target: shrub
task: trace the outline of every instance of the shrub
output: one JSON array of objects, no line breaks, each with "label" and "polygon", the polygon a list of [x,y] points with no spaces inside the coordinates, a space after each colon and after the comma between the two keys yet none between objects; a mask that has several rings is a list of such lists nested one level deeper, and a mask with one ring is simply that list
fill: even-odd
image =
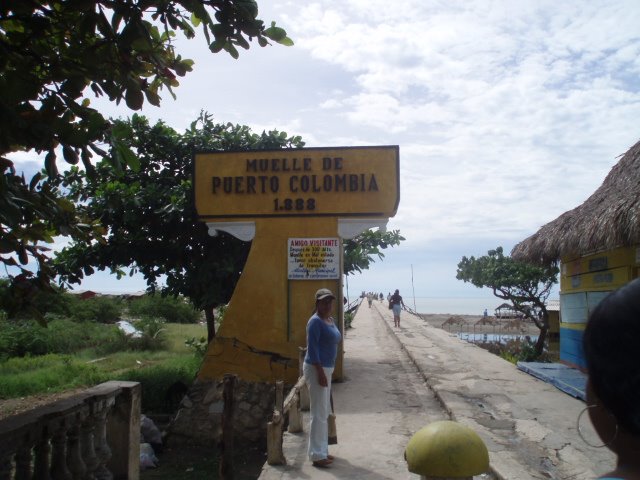
[{"label": "shrub", "polygon": [[199,368],[200,361],[194,357],[187,356],[175,359],[168,363],[142,369],[135,369],[127,371],[118,376],[117,380],[130,381],[135,381],[141,383],[142,391],[142,411],[147,413],[151,412],[156,413],[171,413],[175,406],[169,397],[170,387],[178,382],[188,386],[192,383]]},{"label": "shrub", "polygon": [[208,343],[206,338],[203,336],[198,339],[192,337],[186,340],[185,344],[189,349],[193,351],[197,358],[203,359],[206,353],[208,347]]},{"label": "shrub", "polygon": [[141,333],[141,337],[130,337],[131,344],[135,349],[146,350],[156,350],[164,348],[165,344],[163,332],[164,332],[165,321],[157,318],[143,318],[135,323],[135,325]]},{"label": "shrub", "polygon": [[121,300],[113,298],[96,297],[83,300],[76,297],[73,301],[73,306],[70,315],[73,320],[82,322],[91,321],[95,321],[101,323],[113,323],[121,317],[123,309]]},{"label": "shrub", "polygon": [[351,313],[348,312],[344,314],[344,326],[345,330],[348,329],[352,328],[351,325],[354,317],[355,316]]},{"label": "shrub", "polygon": [[527,362],[533,361],[542,362],[551,362],[549,356],[545,351],[541,355],[537,355],[535,349],[535,343],[526,336],[524,339],[518,338],[510,340],[503,344],[498,342],[490,342],[477,344],[482,348],[510,362],[515,364],[520,361]]},{"label": "shrub", "polygon": [[62,316],[67,316],[71,310],[72,296],[67,293],[61,288],[51,284],[51,290],[40,290],[32,294],[28,305],[21,305],[21,302],[16,302],[15,284],[13,287],[8,278],[0,278],[0,308],[6,317],[13,319],[30,319],[33,315],[33,307],[36,306],[38,311],[45,315]]},{"label": "shrub", "polygon": [[143,298],[132,300],[129,306],[129,312],[130,316],[142,318],[159,318],[169,323],[197,323],[200,318],[200,313],[189,303],[180,298],[170,297],[163,297],[159,295],[145,295]]},{"label": "shrub", "polygon": [[41,355],[47,353],[46,338],[46,333],[45,328],[33,321],[25,320],[5,321],[0,322],[0,354],[1,358],[20,357],[27,355]]},{"label": "shrub", "polygon": [[44,327],[34,320],[6,321],[0,321],[0,358],[19,357],[30,355],[36,356],[54,353],[69,354],[88,348],[99,348],[113,343],[117,337],[117,330],[113,327],[91,322],[80,325],[67,319],[53,319]]},{"label": "shrub", "polygon": [[111,334],[105,341],[94,347],[95,353],[98,355],[107,355],[132,349],[131,344],[131,337],[127,334],[115,326],[111,326]]}]

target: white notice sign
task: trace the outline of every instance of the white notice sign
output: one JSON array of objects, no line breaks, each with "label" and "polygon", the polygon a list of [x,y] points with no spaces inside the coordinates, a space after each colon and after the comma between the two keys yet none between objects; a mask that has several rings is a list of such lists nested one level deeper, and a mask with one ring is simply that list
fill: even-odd
[{"label": "white notice sign", "polygon": [[340,243],[338,238],[290,238],[288,241],[288,279],[293,280],[305,280],[336,279],[340,279]]}]

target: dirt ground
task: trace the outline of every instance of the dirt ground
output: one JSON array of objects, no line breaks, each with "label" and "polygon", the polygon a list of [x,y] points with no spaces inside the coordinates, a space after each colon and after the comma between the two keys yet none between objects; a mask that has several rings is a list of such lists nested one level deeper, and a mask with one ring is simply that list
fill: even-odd
[{"label": "dirt ground", "polygon": [[[219,455],[213,448],[195,447],[170,448],[170,446],[157,455],[159,462],[157,468],[152,468],[141,471],[140,480],[212,480],[218,478],[219,464]],[[256,448],[249,448],[243,449],[236,446],[233,465],[233,476],[235,480],[254,480],[259,477],[263,466],[266,461],[266,453]]]},{"label": "dirt ground", "polygon": [[0,420],[32,409],[38,407],[46,405],[55,401],[63,399],[72,396],[85,390],[85,387],[61,392],[21,397],[9,399],[0,399]]}]

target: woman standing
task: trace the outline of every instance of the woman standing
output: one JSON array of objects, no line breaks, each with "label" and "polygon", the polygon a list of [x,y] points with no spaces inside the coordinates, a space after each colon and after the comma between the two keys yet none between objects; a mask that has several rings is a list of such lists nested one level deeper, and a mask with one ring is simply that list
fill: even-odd
[{"label": "woman standing", "polygon": [[328,417],[330,413],[330,398],[331,378],[335,365],[338,345],[341,339],[341,335],[331,315],[335,298],[332,292],[325,288],[317,290],[315,297],[315,311],[309,320],[306,328],[307,338],[307,349],[303,369],[305,380],[309,387],[310,401],[310,428],[308,454],[314,466],[326,468],[332,463],[333,458],[328,452]]}]

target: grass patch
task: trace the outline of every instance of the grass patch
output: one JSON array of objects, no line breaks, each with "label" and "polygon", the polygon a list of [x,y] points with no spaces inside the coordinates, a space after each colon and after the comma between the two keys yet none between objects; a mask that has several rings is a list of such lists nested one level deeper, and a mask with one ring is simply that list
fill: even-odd
[{"label": "grass patch", "polygon": [[45,393],[53,393],[84,386],[91,386],[108,380],[108,376],[94,365],[88,364],[68,355],[51,354],[37,357],[14,358],[2,363],[0,378],[0,399],[12,398]]},{"label": "grass patch", "polygon": [[[166,403],[166,391],[174,382],[181,382],[187,385],[191,384],[200,365],[201,360],[184,342],[189,338],[206,336],[206,326],[195,324],[165,324],[162,334],[165,341],[163,350],[126,350],[103,355],[103,348],[92,346],[73,355],[51,354],[36,356],[13,357],[0,363],[0,398],[5,399],[58,392],[80,387],[88,387],[110,380],[139,381],[142,385],[142,394],[143,410],[149,412],[163,413],[174,406]],[[126,348],[126,342],[121,347]]]},{"label": "grass patch", "polygon": [[194,338],[207,337],[207,329],[205,324],[181,324],[169,323],[165,325],[165,330],[164,334],[166,343],[166,349],[171,352],[178,353],[187,353],[192,351],[185,345],[185,341],[190,338]]},{"label": "grass patch", "polygon": [[149,367],[129,370],[119,374],[113,379],[140,382],[142,389],[142,405],[143,413],[171,413],[177,406],[179,400],[168,395],[171,386],[177,383],[181,383],[188,387],[193,381],[200,365],[200,360],[191,354],[183,356],[175,356],[167,361]]}]

